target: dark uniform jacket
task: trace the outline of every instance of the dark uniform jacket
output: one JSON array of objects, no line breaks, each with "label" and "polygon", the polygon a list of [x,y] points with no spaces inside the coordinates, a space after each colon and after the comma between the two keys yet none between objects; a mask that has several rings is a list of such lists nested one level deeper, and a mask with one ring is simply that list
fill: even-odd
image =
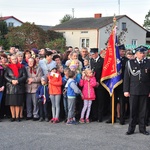
[{"label": "dark uniform jacket", "polygon": [[[6,80],[6,94],[21,94],[25,93],[25,83],[27,78],[27,74],[25,69],[24,67],[20,69],[19,70],[19,77],[17,78],[15,77],[11,69],[7,67],[5,72],[4,76]],[[13,85],[12,82],[12,80],[18,80],[18,84],[17,85]]]},{"label": "dark uniform jacket", "polygon": [[132,95],[148,95],[150,92],[150,60],[146,59],[144,59],[142,64],[140,65],[137,60],[138,59],[134,59],[132,60],[128,60],[130,61],[126,63],[126,65],[124,77],[123,91],[125,92],[129,92]]},{"label": "dark uniform jacket", "polygon": [[104,60],[103,58],[99,56],[99,57],[97,61],[96,63],[95,60],[93,58],[90,60],[90,64],[91,68],[95,74],[96,80],[100,85],[101,89],[102,88],[104,87],[100,84],[100,80],[102,72],[102,71]]}]

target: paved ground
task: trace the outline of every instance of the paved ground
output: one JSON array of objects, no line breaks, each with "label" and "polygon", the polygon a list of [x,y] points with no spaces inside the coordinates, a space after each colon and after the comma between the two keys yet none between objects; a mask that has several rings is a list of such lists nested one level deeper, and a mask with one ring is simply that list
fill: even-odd
[{"label": "paved ground", "polygon": [[[65,123],[53,124],[45,122],[21,121],[23,122],[11,122],[7,119],[0,123],[0,150],[150,150],[150,135],[146,136],[138,133],[138,126],[135,133],[135,134],[129,136],[125,135],[128,125],[121,126],[117,123],[113,125],[110,124],[93,122],[89,124],[69,125],[65,125]],[[150,133],[150,126],[146,128]]]}]

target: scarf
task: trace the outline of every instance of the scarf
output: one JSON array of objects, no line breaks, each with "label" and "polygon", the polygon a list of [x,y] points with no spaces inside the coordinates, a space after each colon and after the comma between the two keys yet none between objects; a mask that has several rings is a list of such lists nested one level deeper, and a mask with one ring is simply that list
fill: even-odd
[{"label": "scarf", "polygon": [[18,78],[19,76],[19,69],[20,69],[24,66],[22,64],[18,63],[16,64],[8,64],[8,66],[12,71],[14,75],[14,76]]}]

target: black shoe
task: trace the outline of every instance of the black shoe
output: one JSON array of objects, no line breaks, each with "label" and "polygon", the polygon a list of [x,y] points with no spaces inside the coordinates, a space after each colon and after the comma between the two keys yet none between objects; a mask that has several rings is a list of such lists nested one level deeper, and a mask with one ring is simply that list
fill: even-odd
[{"label": "black shoe", "polygon": [[35,121],[39,120],[39,118],[33,118],[33,121]]},{"label": "black shoe", "polygon": [[40,116],[39,122],[42,122],[43,120],[42,116],[41,118]]},{"label": "black shoe", "polygon": [[47,118],[44,119],[46,120],[44,121],[49,122],[49,119]]},{"label": "black shoe", "polygon": [[120,120],[120,117],[117,117],[117,120]]},{"label": "black shoe", "polygon": [[20,117],[20,120],[23,120],[24,118],[25,117]]},{"label": "black shoe", "polygon": [[[106,123],[109,123],[107,124],[112,123],[112,120],[111,119],[107,120]],[[116,123],[116,120],[114,120],[114,123]]]},{"label": "black shoe", "polygon": [[97,118],[92,118],[91,121],[94,122],[98,120]]},{"label": "black shoe", "polygon": [[128,131],[127,130],[126,135],[129,135],[134,134],[134,131]]},{"label": "black shoe", "polygon": [[147,126],[149,126],[149,123],[147,122],[144,124]]},{"label": "black shoe", "polygon": [[26,117],[26,120],[31,120],[33,118],[31,117]]},{"label": "black shoe", "polygon": [[20,118],[16,118],[16,121],[19,122],[22,120]]},{"label": "black shoe", "polygon": [[100,119],[96,121],[100,123],[101,121],[102,123],[102,119]]},{"label": "black shoe", "polygon": [[149,135],[149,132],[145,131],[141,131],[139,132],[145,135]]},{"label": "black shoe", "polygon": [[124,120],[120,119],[120,125],[124,125],[125,123],[125,121]]},{"label": "black shoe", "polygon": [[15,118],[11,118],[10,121],[13,122],[15,121]]}]

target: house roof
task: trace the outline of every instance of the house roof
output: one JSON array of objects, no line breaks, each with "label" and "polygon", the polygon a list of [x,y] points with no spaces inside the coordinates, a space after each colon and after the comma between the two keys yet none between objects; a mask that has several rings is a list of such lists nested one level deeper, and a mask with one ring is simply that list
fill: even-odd
[{"label": "house roof", "polygon": [[41,25],[36,25],[38,26],[44,30],[45,31],[51,30],[50,29],[54,26],[49,26]]},{"label": "house roof", "polygon": [[13,16],[6,16],[4,17],[0,17],[0,20],[4,21],[8,19],[12,18],[22,23],[24,23],[22,21],[18,19]]},{"label": "house roof", "polygon": [[[85,29],[83,30],[88,29],[99,29],[109,24],[113,23],[113,20],[114,16],[106,16],[108,17],[94,18],[75,18],[62,24],[57,25],[50,29],[55,30],[68,30],[83,29],[81,30]],[[139,26],[145,30],[145,29],[133,20],[127,16],[125,15],[118,15],[120,16],[116,16],[116,20],[118,20],[124,17],[126,17],[133,21],[135,23]]]}]

